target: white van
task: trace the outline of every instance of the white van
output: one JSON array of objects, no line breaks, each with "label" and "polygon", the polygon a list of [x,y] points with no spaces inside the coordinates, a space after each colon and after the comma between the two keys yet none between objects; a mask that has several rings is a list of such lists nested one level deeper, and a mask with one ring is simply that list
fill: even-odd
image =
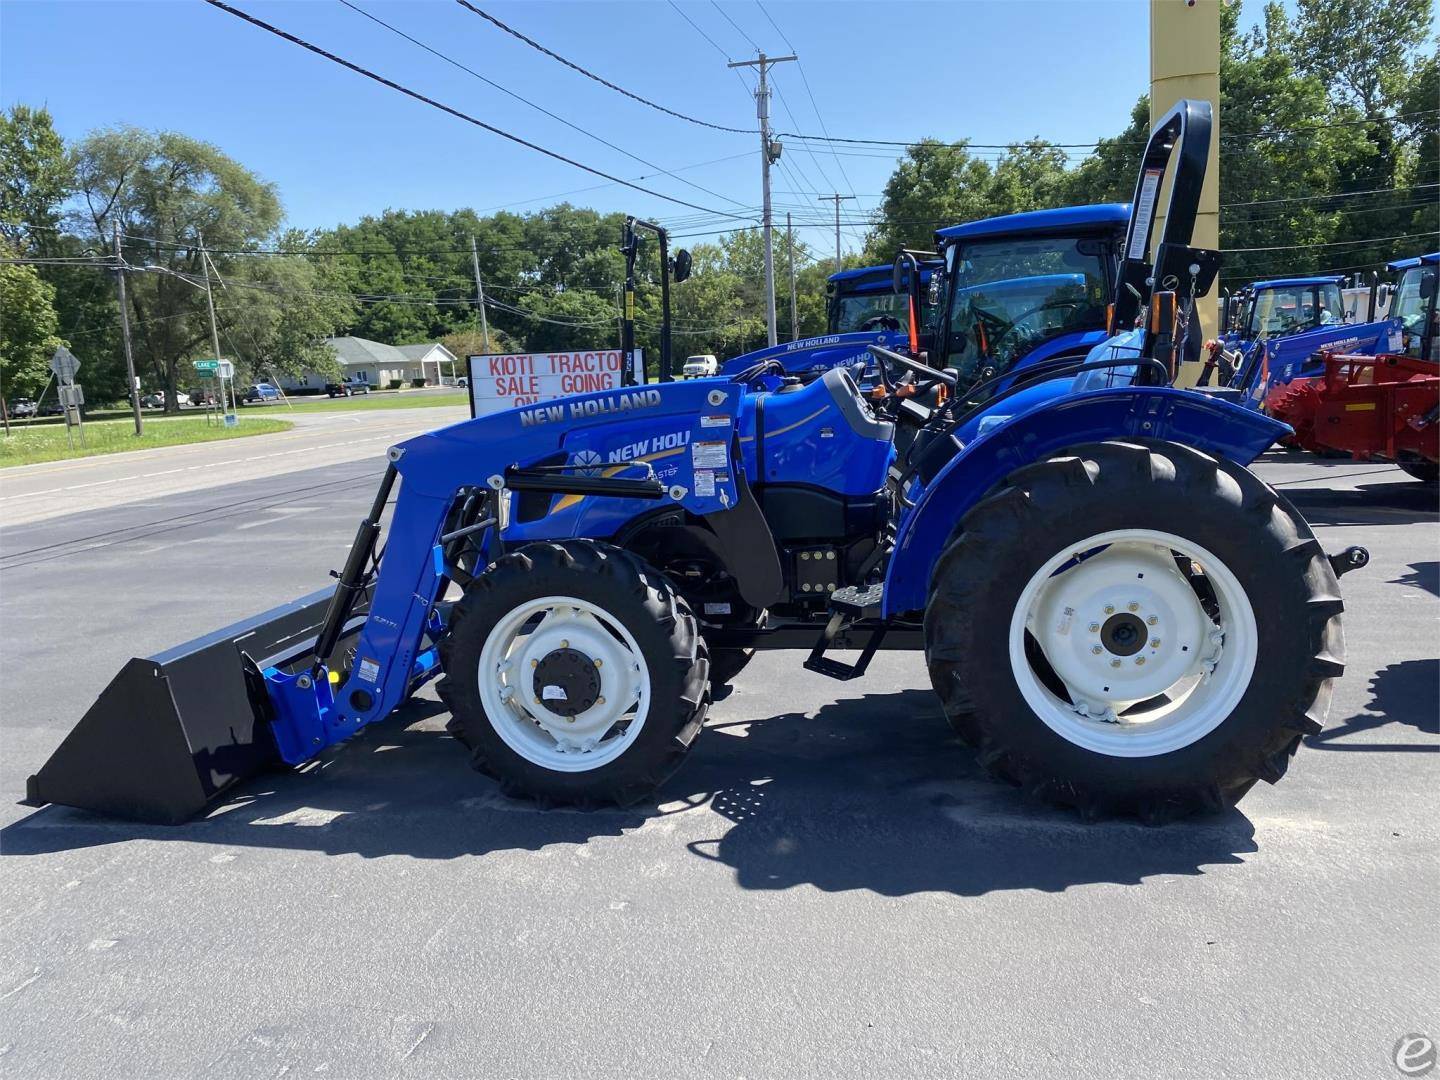
[{"label": "white van", "polygon": [[719,367],[717,358],[712,354],[689,356],[682,368],[682,377],[688,379],[714,377],[718,374]]}]

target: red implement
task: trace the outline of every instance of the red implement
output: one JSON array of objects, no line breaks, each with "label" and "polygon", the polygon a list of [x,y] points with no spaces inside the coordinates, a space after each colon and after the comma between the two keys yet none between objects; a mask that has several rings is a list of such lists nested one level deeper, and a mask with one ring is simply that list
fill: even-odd
[{"label": "red implement", "polygon": [[[1324,375],[1310,383],[1313,391],[1301,389],[1286,406],[1304,424],[1304,413],[1310,413],[1310,423],[1301,444],[1308,449],[1326,448],[1346,452],[1357,460],[1422,461],[1433,463],[1440,459],[1440,364],[1412,357],[1389,354],[1376,356],[1342,355],[1327,358]],[[1283,415],[1296,428],[1299,442],[1301,426]]]}]

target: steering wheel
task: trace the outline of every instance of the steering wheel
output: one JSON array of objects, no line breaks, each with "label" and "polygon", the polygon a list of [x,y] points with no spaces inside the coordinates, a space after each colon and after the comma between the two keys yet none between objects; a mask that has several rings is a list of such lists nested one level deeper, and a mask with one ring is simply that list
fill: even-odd
[{"label": "steering wheel", "polygon": [[1010,322],[1009,326],[996,337],[990,346],[990,352],[992,356],[996,355],[1000,343],[1020,330],[1021,324],[1026,320],[1049,310],[1062,308],[1066,309],[1077,310],[1087,305],[1088,301],[1084,299],[1063,299],[1048,301],[1025,311]]},{"label": "steering wheel", "polygon": [[896,331],[901,330],[901,324],[895,316],[887,314],[882,314],[870,318],[861,323],[858,328],[859,331],[887,330]]},{"label": "steering wheel", "polygon": [[923,362],[895,351],[874,344],[867,346],[868,351],[877,359],[882,381],[888,391],[894,388],[894,383],[890,377],[888,365],[892,364],[917,377],[916,386],[919,391],[927,390],[937,383],[942,383],[952,389],[957,385],[958,379],[954,373],[945,369],[937,369]]}]

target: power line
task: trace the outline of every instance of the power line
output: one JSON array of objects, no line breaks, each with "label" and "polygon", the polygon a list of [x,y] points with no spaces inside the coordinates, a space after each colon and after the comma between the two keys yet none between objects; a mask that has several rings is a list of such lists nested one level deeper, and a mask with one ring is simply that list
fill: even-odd
[{"label": "power line", "polygon": [[411,89],[287,32],[220,0],[204,0],[214,7],[389,88],[480,128],[554,159],[610,181],[662,200],[731,219],[746,220],[738,216],[699,205],[627,181],[529,141]]},{"label": "power line", "polygon": [[1293,250],[1303,250],[1344,246],[1358,246],[1435,236],[1431,231],[1419,233],[1345,241],[1338,241],[1323,243],[1318,243],[1219,249],[1222,253],[1231,254],[1254,252]]},{"label": "power line", "polygon": [[[1393,115],[1323,123],[1298,127],[1249,132],[1222,132],[1220,139],[1260,139],[1292,134],[1306,134],[1322,130],[1363,125],[1372,123],[1401,122],[1417,117],[1440,115],[1440,108]],[[807,141],[908,148],[941,141],[937,140],[908,141],[904,140],[842,137],[806,134],[795,132],[779,132],[777,137],[798,139]],[[1089,142],[1061,143],[1044,140],[1048,146],[1075,149],[1092,149],[1102,145],[1125,145],[1144,146],[1144,140],[1125,140],[1117,137]],[[1019,143],[996,144],[974,142],[962,139],[940,144],[947,147],[963,149],[969,147],[996,149],[1007,149]]]},{"label": "power line", "polygon": [[[818,107],[818,103],[808,80],[803,63],[797,60],[797,67],[822,133],[829,140],[829,132]],[[792,53],[799,53],[760,0],[755,0],[756,5]],[[845,171],[844,167],[832,144],[831,149],[837,166],[852,196],[856,195],[853,185]]]},{"label": "power line", "polygon": [[715,0],[710,0],[712,6],[741,36],[745,38],[757,53],[761,51],[759,45],[723,10]]},{"label": "power line", "polygon": [[658,111],[700,126],[731,133],[752,135],[756,133],[754,129],[742,129],[714,123],[696,118],[661,105],[621,87],[558,54],[488,13],[465,0],[456,0],[462,7],[493,24],[498,28],[576,72],[622,95]]},{"label": "power line", "polygon": [[1429,184],[1372,189],[1359,191],[1309,195],[1274,199],[1220,204],[1222,209],[1303,201],[1317,201],[1327,199],[1351,198],[1360,196],[1402,191],[1418,191],[1440,187],[1440,183],[1429,183]]},{"label": "power line", "polygon": [[371,13],[348,0],[338,0],[345,6],[485,84],[515,99],[573,130],[619,153],[700,191],[740,206],[739,201],[689,180],[657,164],[629,151],[509,89]]}]

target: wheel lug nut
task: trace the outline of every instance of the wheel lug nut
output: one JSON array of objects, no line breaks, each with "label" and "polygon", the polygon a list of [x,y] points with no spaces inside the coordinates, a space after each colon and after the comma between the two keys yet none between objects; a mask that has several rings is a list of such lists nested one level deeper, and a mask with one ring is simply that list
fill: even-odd
[{"label": "wheel lug nut", "polygon": [[532,659],[530,663],[532,668],[537,667],[539,662],[538,659]]},{"label": "wheel lug nut", "polygon": [[599,667],[603,666],[603,660],[597,657],[594,661],[594,666],[598,668]]},{"label": "wheel lug nut", "polygon": [[1104,613],[1108,615],[1114,613],[1115,609],[1114,605],[1108,604],[1104,606]]},{"label": "wheel lug nut", "polygon": [[1112,668],[1117,668],[1121,666],[1121,661],[1118,659],[1112,659],[1111,664]]},{"label": "wheel lug nut", "polygon": [[1132,602],[1127,605],[1129,611],[1134,612],[1139,609],[1139,604],[1135,602]]},{"label": "wheel lug nut", "polygon": [[1152,638],[1150,642],[1150,647],[1153,649],[1159,648],[1161,644],[1161,639],[1157,638]]},{"label": "wheel lug nut", "polygon": [[1089,631],[1093,633],[1099,631],[1100,627],[1100,623],[1096,622],[1091,622],[1088,627]]},{"label": "wheel lug nut", "polygon": [[1158,617],[1153,615],[1147,618],[1147,624],[1152,626],[1157,625],[1158,621]]},{"label": "wheel lug nut", "polygon": [[560,648],[569,648],[569,643],[567,639],[562,639],[560,643]]},{"label": "wheel lug nut", "polygon": [[597,698],[596,705],[605,705],[605,698],[602,696]]},{"label": "wheel lug nut", "polygon": [[1136,665],[1144,665],[1147,659],[1143,656],[1138,656],[1135,661]]},{"label": "wheel lug nut", "polygon": [[1096,655],[1100,655],[1103,651],[1101,645],[1096,645],[1091,648],[1092,653]]}]

